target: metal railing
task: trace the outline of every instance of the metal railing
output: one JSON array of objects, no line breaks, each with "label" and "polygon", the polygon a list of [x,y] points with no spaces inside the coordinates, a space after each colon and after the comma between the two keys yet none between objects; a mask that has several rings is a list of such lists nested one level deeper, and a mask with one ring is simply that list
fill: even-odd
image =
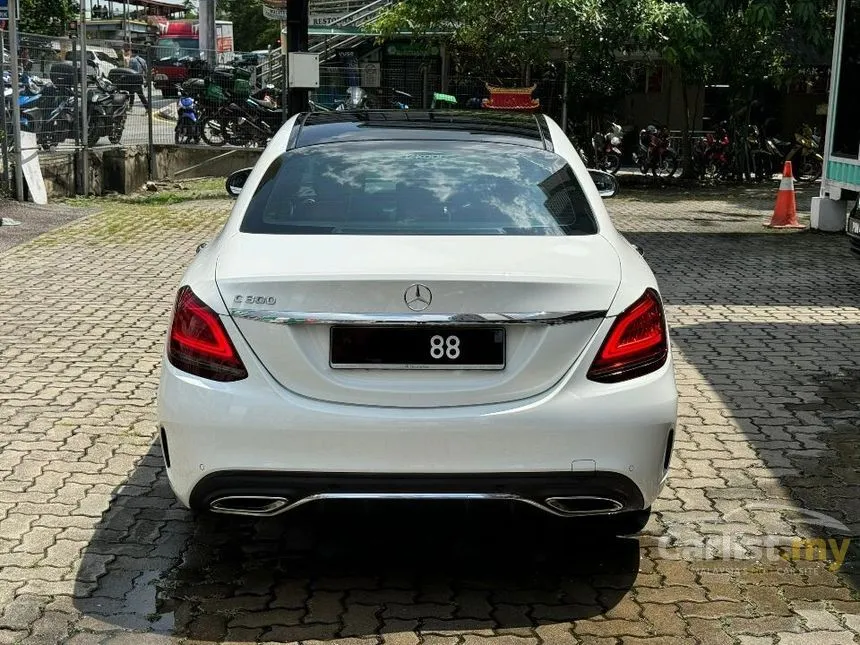
[{"label": "metal railing", "polygon": [[[358,28],[370,22],[377,17],[392,4],[394,0],[372,0],[372,1],[332,22],[326,26],[333,29],[350,27]],[[352,47],[361,42],[367,40],[368,36],[362,35],[335,35],[319,37],[322,38],[309,46],[308,51],[314,53],[319,53],[321,61],[328,61],[335,57],[335,48],[345,48]]]}]

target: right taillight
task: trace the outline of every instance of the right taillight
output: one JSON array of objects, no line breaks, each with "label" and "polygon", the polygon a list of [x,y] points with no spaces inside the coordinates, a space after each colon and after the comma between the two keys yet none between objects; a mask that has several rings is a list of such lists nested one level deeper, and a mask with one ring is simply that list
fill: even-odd
[{"label": "right taillight", "polygon": [[217,313],[200,300],[188,286],[183,286],[178,292],[172,319],[167,351],[167,357],[171,364],[183,371],[216,381],[236,381],[246,378],[248,374]]},{"label": "right taillight", "polygon": [[641,376],[659,369],[666,362],[668,355],[668,341],[664,313],[660,296],[652,289],[647,289],[641,297],[617,317],[590,368],[587,375],[590,380],[605,383],[613,383]]}]

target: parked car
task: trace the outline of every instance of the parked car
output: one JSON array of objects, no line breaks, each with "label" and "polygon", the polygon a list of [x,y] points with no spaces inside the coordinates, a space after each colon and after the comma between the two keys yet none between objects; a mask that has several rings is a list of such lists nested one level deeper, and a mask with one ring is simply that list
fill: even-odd
[{"label": "parked car", "polygon": [[169,483],[181,503],[197,511],[254,516],[274,515],[325,499],[491,500],[524,504],[561,517],[600,516],[599,530],[628,535],[641,530],[668,475],[677,413],[677,394],[668,330],[659,287],[643,255],[614,228],[602,200],[617,192],[617,180],[609,173],[587,169],[560,127],[547,116],[368,110],[300,114],[282,126],[254,166],[229,176],[226,187],[238,200],[220,235],[201,247],[178,285],[164,350],[156,413]]},{"label": "parked car", "polygon": [[[110,71],[119,65],[119,58],[116,52],[110,48],[94,46],[87,46],[87,56],[88,60],[95,64],[98,71],[98,76],[107,78]],[[80,56],[80,52],[67,51],[65,55],[65,61],[77,60]]]}]

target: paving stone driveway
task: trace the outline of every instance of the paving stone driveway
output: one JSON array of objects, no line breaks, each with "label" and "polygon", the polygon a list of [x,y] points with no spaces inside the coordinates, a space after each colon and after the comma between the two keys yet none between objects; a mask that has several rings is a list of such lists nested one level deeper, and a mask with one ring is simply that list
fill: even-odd
[{"label": "paving stone driveway", "polygon": [[0,254],[0,643],[321,642],[355,643],[507,645],[645,643],[840,644],[857,642],[860,629],[860,492],[858,422],[860,395],[860,258],[850,256],[845,237],[810,233],[776,233],[763,228],[775,195],[771,189],[719,195],[629,191],[607,202],[619,227],[644,249],[666,293],[677,361],[680,420],[671,480],[643,537],[595,542],[584,524],[560,521],[527,510],[488,506],[311,506],[284,518],[261,521],[193,517],[175,505],[163,474],[154,428],[154,406],[161,349],[173,290],[196,245],[212,236],[231,204],[217,200],[144,208],[106,203],[104,211]]}]

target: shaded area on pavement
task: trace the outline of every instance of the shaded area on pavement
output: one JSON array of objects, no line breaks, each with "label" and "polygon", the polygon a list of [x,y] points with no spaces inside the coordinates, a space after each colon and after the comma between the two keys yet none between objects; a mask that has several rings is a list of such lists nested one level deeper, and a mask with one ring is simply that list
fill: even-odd
[{"label": "shaded area on pavement", "polygon": [[528,507],[489,502],[408,504],[399,502],[315,503],[278,517],[261,519],[205,514],[194,516],[175,504],[163,473],[159,472],[160,448],[156,443],[116,496],[85,551],[76,586],[75,607],[88,617],[80,627],[149,630],[205,640],[255,641],[260,638],[285,642],[403,632],[429,633],[483,631],[516,633],[540,625],[595,617],[610,611],[629,591],[640,571],[639,546],[637,539],[597,538],[589,532],[590,522],[560,519]]},{"label": "shaded area on pavement", "polygon": [[0,252],[33,239],[44,233],[52,230],[93,212],[92,210],[60,204],[37,205],[32,203],[21,203],[0,198],[0,218],[8,218],[20,223],[15,226],[0,226]]},{"label": "shaded area on pavement", "polygon": [[[851,268],[857,263],[844,236],[808,232],[784,235],[770,233],[630,232],[624,234],[643,249],[666,296],[673,339],[678,353],[680,401],[679,422],[687,443],[678,450],[680,465],[694,477],[723,479],[724,487],[704,488],[700,511],[711,508],[725,515],[749,502],[769,501],[823,514],[845,525],[843,532],[799,522],[789,514],[741,514],[761,533],[803,537],[849,537],[851,542],[840,575],[855,589],[860,589],[860,454],[856,438],[860,429],[860,324],[839,309],[860,307],[860,282]],[[730,436],[742,430],[743,445]]]},{"label": "shaded area on pavement", "polygon": [[[730,308],[722,312],[721,307],[860,307],[860,282],[853,271],[846,270],[854,261],[860,271],[860,259],[851,255],[846,236],[811,232],[775,233],[693,233],[681,231],[655,232],[624,232],[626,238],[641,247],[657,278],[668,306],[677,306],[682,314],[685,306],[709,306],[715,316],[732,314]],[[828,322],[839,322],[838,312],[819,312]],[[734,314],[753,313],[750,309],[735,309]]]},{"label": "shaded area on pavement", "polygon": [[[811,588],[838,586],[836,575],[855,590],[860,588],[860,446],[856,439],[860,430],[860,325],[781,323],[763,321],[759,322],[718,321],[673,326],[672,336],[680,357],[679,384],[694,396],[681,396],[679,411],[679,437],[675,465],[702,483],[695,494],[684,491],[677,499],[702,515],[690,520],[699,536],[726,533],[738,544],[751,536],[784,538],[788,542],[813,538],[835,539],[844,560],[839,567],[830,553],[808,553],[804,542],[798,563],[799,568],[820,566],[809,577]],[[683,518],[675,516],[664,524],[670,535],[685,535]],[[751,560],[768,571],[783,563]],[[748,566],[743,557],[724,566]],[[711,509],[720,513],[713,521]],[[834,569],[826,572],[824,561]]]},{"label": "shaded area on pavement", "polygon": [[[652,182],[646,178],[623,181],[618,196],[618,200],[639,201],[651,204],[676,204],[680,201],[695,204],[697,208],[686,213],[688,217],[698,219],[697,214],[702,212],[701,207],[709,202],[725,207],[718,213],[728,215],[734,209],[738,211],[736,215],[748,219],[765,220],[773,210],[779,190],[779,180],[766,181],[759,184],[713,185],[694,183],[689,185],[677,184],[664,184]],[[812,198],[820,195],[820,183],[804,184],[795,182],[795,199],[800,220],[810,211]]]}]

